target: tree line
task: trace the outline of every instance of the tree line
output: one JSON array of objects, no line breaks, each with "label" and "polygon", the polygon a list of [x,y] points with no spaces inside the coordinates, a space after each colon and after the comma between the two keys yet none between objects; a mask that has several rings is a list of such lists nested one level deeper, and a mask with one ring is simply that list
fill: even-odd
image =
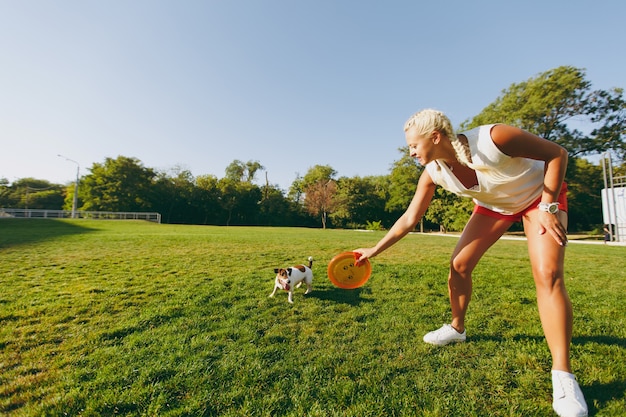
[{"label": "tree line", "polygon": [[[342,177],[330,166],[316,165],[292,183],[287,191],[267,182],[259,186],[258,174],[265,170],[259,161],[234,161],[227,167],[223,179],[210,175],[194,176],[184,168],[162,173],[145,166],[137,158],[121,156],[92,164],[89,174],[80,177],[77,210],[92,211],[148,211],[161,213],[163,222],[190,224],[287,226],[380,229],[389,228],[404,211],[412,198],[422,168],[408,154],[407,149],[399,148],[400,155],[388,174],[364,177]],[[483,124],[499,122],[515,125],[564,146],[570,155],[567,174],[570,231],[588,231],[598,229],[602,223],[601,190],[604,186],[602,165],[590,163],[585,157],[607,153],[614,159],[615,175],[625,175],[626,143],[624,139],[626,108],[622,89],[592,90],[583,69],[563,66],[540,74],[524,82],[513,84],[479,114],[459,125],[459,132]],[[0,179],[0,207],[39,209],[72,209],[75,184],[61,185],[33,178],[24,178],[10,183],[5,179]],[[422,226],[426,229],[461,230],[471,213],[473,203],[438,188]]]}]

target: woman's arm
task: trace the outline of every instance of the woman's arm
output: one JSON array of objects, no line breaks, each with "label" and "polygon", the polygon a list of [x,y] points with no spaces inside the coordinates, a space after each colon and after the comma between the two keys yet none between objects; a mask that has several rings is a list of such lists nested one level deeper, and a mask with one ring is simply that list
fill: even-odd
[{"label": "woman's arm", "polygon": [[553,202],[557,200],[565,176],[567,165],[568,155],[566,150],[558,144],[535,135],[518,128],[511,126],[501,124],[493,126],[491,133],[492,140],[502,152],[511,157],[520,157],[545,161],[544,188],[542,196],[542,202]]},{"label": "woman's arm", "polygon": [[357,249],[353,251],[360,254],[359,261],[374,257],[393,245],[400,240],[416,227],[421,218],[426,211],[434,194],[436,186],[425,169],[420,177],[415,193],[409,206],[405,212],[394,224],[384,237],[373,247]]},{"label": "woman's arm", "polygon": [[[566,172],[568,156],[567,151],[560,145],[515,127],[506,125],[494,125],[491,131],[492,140],[501,151],[511,157],[520,157],[545,161],[544,184],[541,202],[550,203],[557,201]],[[566,229],[559,217],[553,214],[542,212],[540,219],[541,226],[539,231],[540,235],[548,231],[559,244],[565,245],[567,241]]]}]

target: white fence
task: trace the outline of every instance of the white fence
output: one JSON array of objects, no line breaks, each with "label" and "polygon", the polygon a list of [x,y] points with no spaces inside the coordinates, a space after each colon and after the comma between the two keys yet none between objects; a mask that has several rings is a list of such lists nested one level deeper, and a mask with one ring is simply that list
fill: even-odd
[{"label": "white fence", "polygon": [[65,218],[100,219],[107,220],[144,220],[159,223],[161,223],[161,214],[154,212],[111,212],[89,211],[77,211],[73,213],[72,211],[58,210],[24,209],[18,209],[0,208],[0,218],[57,218]]}]

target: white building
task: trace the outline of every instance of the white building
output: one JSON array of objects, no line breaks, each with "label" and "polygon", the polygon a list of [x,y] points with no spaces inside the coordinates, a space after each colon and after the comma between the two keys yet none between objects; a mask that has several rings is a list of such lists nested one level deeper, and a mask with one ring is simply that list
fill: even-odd
[{"label": "white building", "polygon": [[613,234],[613,241],[626,242],[626,187],[615,187],[602,190],[603,223],[613,226],[610,229]]}]

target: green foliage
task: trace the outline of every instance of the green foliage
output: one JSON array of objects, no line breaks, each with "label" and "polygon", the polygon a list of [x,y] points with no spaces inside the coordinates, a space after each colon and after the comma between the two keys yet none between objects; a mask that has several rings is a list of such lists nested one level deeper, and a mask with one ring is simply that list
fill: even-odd
[{"label": "green foliage", "polygon": [[225,178],[237,182],[252,182],[254,179],[258,171],[265,169],[258,161],[249,161],[245,163],[239,160],[235,160],[227,166],[226,170],[226,174]]},{"label": "green foliage", "polygon": [[271,225],[278,226],[302,226],[307,224],[301,218],[305,216],[300,205],[284,197],[282,191],[276,188],[269,186],[264,186],[261,190],[263,196],[259,206],[259,225],[267,226]]},{"label": "green foliage", "polygon": [[384,228],[381,221],[367,221],[366,228],[366,230],[375,231],[380,231],[384,230]]},{"label": "green foliage", "polygon": [[54,209],[58,210],[62,209],[64,198],[64,186],[57,184],[53,184],[47,181],[33,178],[22,178],[9,185],[8,180],[4,179],[0,182],[0,207],[8,208],[37,209]]},{"label": "green foliage", "polygon": [[153,169],[144,167],[138,159],[120,156],[116,159],[106,158],[104,164],[94,163],[90,169],[92,174],[84,176],[79,187],[79,196],[82,203],[79,209],[87,211],[150,211],[150,205],[152,188],[156,174]]},{"label": "green foliage", "polygon": [[[79,189],[79,209],[102,211],[155,211],[161,213],[164,223],[235,225],[319,226],[326,227],[327,218],[333,228],[364,228],[373,219],[379,219],[383,227],[389,228],[408,206],[414,194],[422,169],[409,155],[406,148],[400,148],[401,156],[393,165],[389,175],[335,179],[338,173],[329,165],[316,165],[294,180],[286,197],[281,189],[266,182],[261,188],[254,181],[256,174],[265,168],[257,161],[233,161],[226,169],[225,177],[201,176],[196,178],[188,171],[178,168],[169,173],[159,173],[143,166],[139,160],[122,156],[92,165],[90,174],[83,177]],[[601,220],[599,191],[602,187],[599,168],[584,161],[578,156],[606,151],[621,159],[616,164],[615,173],[624,175],[626,108],[622,89],[592,90],[584,70],[569,66],[563,66],[542,73],[523,82],[513,84],[479,114],[461,125],[463,130],[482,124],[501,122],[513,124],[563,145],[570,153],[569,167],[566,179],[570,190],[570,231],[593,230]],[[72,209],[74,183],[65,187],[48,184],[50,189],[34,190],[33,179],[24,179],[9,185],[7,179],[0,179],[0,207],[57,209],[65,194],[65,210]],[[461,231],[471,212],[472,202],[438,190],[425,217],[427,229],[442,227],[450,231]],[[329,180],[336,184],[336,190],[329,190]]]},{"label": "green foliage", "polygon": [[397,150],[402,154],[401,158],[393,163],[389,178],[389,197],[386,204],[385,209],[390,212],[396,213],[398,217],[408,207],[415,192],[420,175],[423,170],[412,157],[408,154],[408,148],[404,147]]},{"label": "green foliage", "polygon": [[570,230],[590,230],[602,221],[600,191],[603,187],[601,168],[590,164],[578,156],[589,154],[595,154],[608,151],[622,158],[626,155],[625,129],[626,125],[626,103],[623,97],[623,90],[618,88],[607,90],[592,90],[590,81],[586,80],[584,70],[569,66],[563,66],[542,73],[526,81],[513,84],[478,115],[462,124],[461,129],[468,129],[479,125],[499,122],[515,125],[547,139],[560,144],[568,150],[570,158],[566,179],[569,187],[570,223]]},{"label": "green foliage", "polygon": [[337,191],[337,183],[331,179],[319,179],[314,182],[309,182],[305,189],[304,207],[307,212],[312,216],[321,218],[321,222],[322,228],[326,229],[327,223],[328,215],[333,213],[338,204],[338,200],[334,197]]},{"label": "green foliage", "polygon": [[256,217],[258,212],[257,205],[261,198],[261,190],[253,184],[248,182],[238,182],[225,178],[217,182],[220,192],[219,199],[220,205],[227,213],[225,224],[228,225],[256,224]]},{"label": "green foliage", "polygon": [[596,227],[602,224],[602,214],[601,191],[604,188],[602,168],[583,159],[579,158],[569,159],[567,178],[568,191],[567,195],[569,208],[568,215],[568,221],[570,230],[592,230]]},{"label": "green foliage", "polygon": [[438,187],[435,192],[432,202],[424,217],[428,220],[443,227],[445,231],[462,231],[471,215],[474,205],[473,200],[466,198],[462,198],[439,187]]},{"label": "green foliage", "polygon": [[334,197],[338,205],[330,216],[335,227],[352,228],[363,228],[370,218],[379,218],[385,214],[385,204],[388,198],[387,191],[389,182],[387,178],[383,177],[357,177],[351,178],[343,177],[338,180],[337,192]]},{"label": "green foliage", "polygon": [[[421,336],[449,319],[446,281],[448,260],[457,239],[412,234],[372,261],[373,276],[363,288],[350,291],[335,289],[325,276],[326,264],[338,252],[375,243],[384,232],[359,233],[343,230],[159,225],[141,222],[22,220],[0,220],[0,275],[4,281],[0,302],[0,382],[0,414],[11,416],[117,415],[134,416],[467,416],[551,416],[550,356],[539,324],[525,242],[500,240],[486,255],[474,272],[474,297],[468,313],[468,343],[438,348],[422,343]],[[622,297],[626,289],[623,247],[569,244],[566,260],[566,282],[574,305],[573,366],[590,407],[590,415],[621,416],[626,405],[623,376],[626,372],[626,314]],[[304,297],[302,289],[296,290],[294,306],[287,303],[285,292],[268,299],[273,286],[273,268],[304,262],[308,256],[314,256],[314,292]]]},{"label": "green foliage", "polygon": [[[485,124],[496,123],[505,123],[517,126],[544,138],[560,144],[573,156],[613,151],[623,158],[626,153],[626,145],[624,135],[626,124],[626,103],[623,98],[623,90],[618,88],[610,90],[591,90],[591,82],[585,79],[585,70],[570,66],[563,66],[544,72],[524,82],[512,84],[508,89],[502,91],[502,95],[482,110],[480,114],[460,125],[463,130]],[[583,132],[577,128],[582,120],[586,122],[589,132]]]},{"label": "green foliage", "polygon": [[320,182],[327,182],[330,180],[334,180],[337,174],[337,172],[333,168],[328,165],[315,165],[309,169],[305,175],[302,180],[302,186],[305,191],[307,187]]}]

